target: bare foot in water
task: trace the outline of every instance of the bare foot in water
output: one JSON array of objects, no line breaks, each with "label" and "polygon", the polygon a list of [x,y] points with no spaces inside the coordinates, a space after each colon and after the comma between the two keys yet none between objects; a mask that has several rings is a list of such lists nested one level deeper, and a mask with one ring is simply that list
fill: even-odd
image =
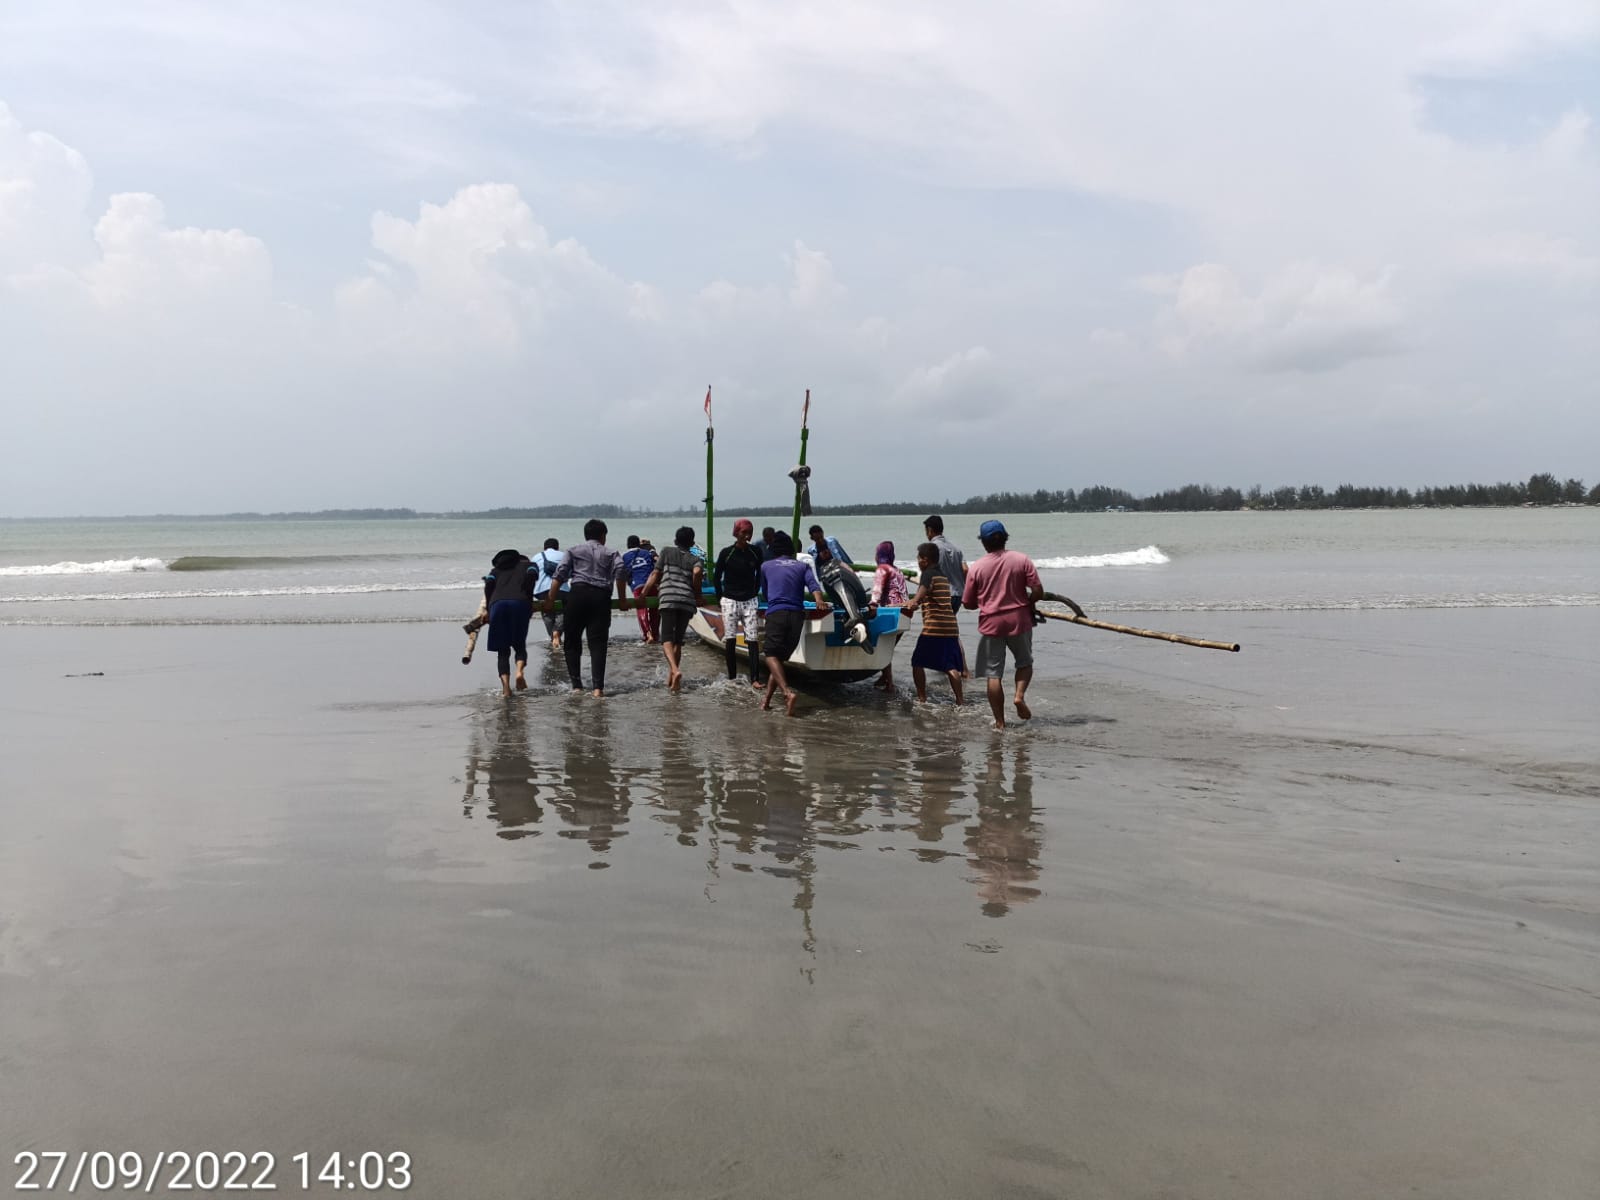
[{"label": "bare foot in water", "polygon": [[1014,702],[1014,705],[1019,718],[1024,721],[1031,719],[1031,710],[1023,698],[1017,697]]},{"label": "bare foot in water", "polygon": [[669,675],[667,683],[669,691],[676,692],[681,691],[681,684],[682,676],[681,672],[673,671],[669,671]]},{"label": "bare foot in water", "polygon": [[789,717],[794,717],[798,696],[796,692],[791,690],[785,693],[785,714]]},{"label": "bare foot in water", "polygon": [[604,690],[600,688],[595,688],[592,694],[594,698],[599,699],[605,698]]},{"label": "bare foot in water", "polygon": [[519,675],[515,681],[515,685],[516,690],[521,691],[528,689],[528,685],[525,677]]}]

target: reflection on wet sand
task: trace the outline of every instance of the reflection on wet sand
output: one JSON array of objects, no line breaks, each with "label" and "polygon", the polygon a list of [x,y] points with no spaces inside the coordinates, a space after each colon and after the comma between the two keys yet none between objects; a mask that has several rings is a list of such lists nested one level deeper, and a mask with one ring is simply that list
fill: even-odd
[{"label": "reflection on wet sand", "polygon": [[538,803],[528,726],[517,711],[498,705],[497,710],[475,724],[472,731],[464,777],[463,815],[471,819],[481,795],[488,817],[499,826],[498,837],[509,839],[536,836],[540,831],[535,827],[544,813]]},{"label": "reflection on wet sand", "polygon": [[569,828],[558,831],[560,837],[585,841],[596,856],[588,865],[592,869],[604,869],[612,865],[606,856],[616,839],[625,835],[631,806],[627,776],[638,772],[643,764],[632,764],[613,741],[611,708],[604,704],[584,703],[580,698],[566,699],[560,721],[561,732],[560,773],[550,790],[549,803]]},{"label": "reflection on wet sand", "polygon": [[[855,741],[848,723],[813,724],[804,737],[774,732],[735,704],[743,695],[729,698],[725,719],[713,721],[672,697],[645,721],[579,698],[539,706],[498,705],[476,717],[468,743],[464,814],[470,818],[479,802],[503,839],[536,835],[548,816],[560,822],[558,837],[587,845],[592,870],[617,865],[615,847],[637,812],[674,845],[695,852],[705,867],[696,884],[711,901],[730,871],[791,881],[808,952],[816,945],[811,919],[827,868],[838,869],[829,851],[907,851],[921,864],[954,863],[978,893],[983,914],[998,918],[1038,896],[1044,831],[1033,804],[1034,781],[1027,738],[962,740],[958,731],[923,729],[865,746]],[[948,844],[957,826],[963,834],[960,845]],[[869,869],[864,856],[850,870]]]},{"label": "reflection on wet sand", "polygon": [[999,746],[992,747],[986,757],[985,767],[976,784],[977,822],[966,829],[967,863],[978,872],[974,878],[986,917],[1003,917],[1011,907],[1037,898],[1042,893],[1034,884],[1039,878],[1043,830],[1034,817],[1032,794],[1033,784],[1026,742],[1015,745],[1010,780],[1006,779],[1004,757]]}]

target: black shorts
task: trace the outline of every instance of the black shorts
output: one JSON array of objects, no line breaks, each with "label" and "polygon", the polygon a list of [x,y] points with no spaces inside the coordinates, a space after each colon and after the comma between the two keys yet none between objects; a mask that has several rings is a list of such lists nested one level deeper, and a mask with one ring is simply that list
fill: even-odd
[{"label": "black shorts", "polygon": [[694,613],[693,609],[674,608],[658,607],[660,630],[659,637],[662,642],[681,646],[685,643],[689,621]]},{"label": "black shorts", "polygon": [[787,610],[773,611],[769,610],[766,615],[765,626],[765,636],[762,648],[763,655],[785,660],[798,648],[803,630],[804,616],[802,612]]}]

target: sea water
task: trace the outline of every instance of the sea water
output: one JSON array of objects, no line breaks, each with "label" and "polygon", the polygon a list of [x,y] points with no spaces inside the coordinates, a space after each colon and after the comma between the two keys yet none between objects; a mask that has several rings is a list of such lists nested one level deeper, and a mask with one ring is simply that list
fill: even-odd
[{"label": "sea water", "polygon": [[[1153,514],[1003,514],[1014,547],[1036,560],[1047,589],[1067,594],[1099,613],[1494,608],[1600,606],[1600,508]],[[579,521],[417,519],[393,521],[0,521],[0,624],[144,624],[450,621],[469,617],[491,556],[505,546],[533,552],[550,536],[569,546],[582,535]],[[913,569],[921,517],[819,517],[858,562],[871,562],[878,541],[891,540],[900,565]],[[610,542],[620,547],[629,532],[667,546],[678,519],[613,520]],[[981,552],[975,533],[982,516],[952,515],[946,531],[972,562]],[[721,546],[732,513],[719,516],[716,537],[696,528],[701,545]]]},{"label": "sea water", "polygon": [[[0,1144],[42,1150],[219,1150],[411,1154],[418,1196],[1055,1196],[1588,1198],[1600,1168],[1592,1115],[1600,1106],[1600,895],[1592,860],[1600,828],[1600,510],[1555,510],[1006,516],[1014,544],[1095,617],[1243,644],[1236,655],[1053,623],[1037,630],[1032,720],[994,733],[978,679],[959,709],[942,679],[916,705],[902,652],[891,694],[863,684],[807,689],[795,720],[772,712],[707,649],[685,651],[686,692],[667,694],[663,657],[618,616],[604,701],[570,693],[561,659],[536,647],[528,692],[501,700],[490,654],[459,662],[481,575],[494,551],[578,537],[578,523],[497,521],[0,523],[0,975]],[[921,537],[919,515],[822,519],[858,560],[887,538],[905,562]],[[611,523],[665,545],[677,520]],[[976,517],[958,516],[948,532],[974,556]]]}]

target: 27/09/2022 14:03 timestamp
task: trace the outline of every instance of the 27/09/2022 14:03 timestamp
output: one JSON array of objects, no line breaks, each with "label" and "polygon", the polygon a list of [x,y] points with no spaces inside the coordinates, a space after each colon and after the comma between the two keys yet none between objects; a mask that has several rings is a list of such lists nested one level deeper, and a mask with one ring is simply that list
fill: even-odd
[{"label": "27/09/2022 14:03 timestamp", "polygon": [[12,1181],[13,1191],[76,1194],[116,1191],[126,1193],[287,1191],[371,1193],[408,1190],[412,1182],[412,1162],[409,1153],[372,1151],[319,1154],[300,1152],[281,1160],[272,1152],[166,1150],[148,1153],[129,1151],[23,1151],[11,1160],[19,1172]]}]

